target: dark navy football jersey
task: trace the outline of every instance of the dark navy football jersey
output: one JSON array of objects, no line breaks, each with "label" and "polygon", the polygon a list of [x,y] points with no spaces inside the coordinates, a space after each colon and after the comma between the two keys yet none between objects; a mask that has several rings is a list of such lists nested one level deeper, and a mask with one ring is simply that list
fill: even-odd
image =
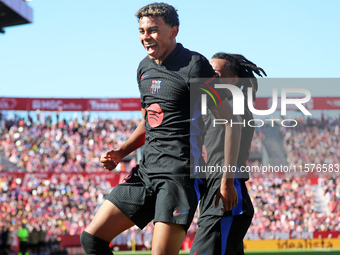
[{"label": "dark navy football jersey", "polygon": [[[207,165],[216,165],[216,164],[224,161],[224,145],[225,129],[217,126],[213,127],[214,116],[209,110],[208,113],[205,117],[204,115],[204,120],[206,127],[206,133],[204,143],[206,149],[207,159]],[[239,116],[243,119],[239,123],[234,125],[242,125],[241,138],[238,158],[237,161],[237,167],[245,166],[247,161],[249,157],[249,153],[251,145],[252,138],[254,133],[254,127],[250,126],[247,124],[249,120],[253,119],[253,117],[246,104],[245,105],[245,114]],[[247,173],[243,173],[241,178],[249,179],[249,174]],[[242,124],[244,119],[245,126]]]},{"label": "dark navy football jersey", "polygon": [[[216,172],[212,175],[207,173],[206,185],[208,190],[204,195],[201,201],[200,211],[201,213],[201,221],[212,215],[216,216],[245,214],[249,216],[253,216],[254,209],[246,187],[245,183],[249,178],[249,173],[245,172],[241,172],[235,173],[234,185],[238,196],[238,203],[231,211],[223,213],[219,208],[215,208],[214,204],[215,202],[215,194],[220,185],[223,172]],[[208,166],[224,166],[224,145],[225,129],[218,126],[213,127],[213,123],[214,117],[209,110],[208,114],[203,118],[206,126],[206,133],[204,143]],[[237,167],[245,166],[249,156],[249,152],[254,131],[253,127],[247,125],[248,121],[253,118],[253,117],[246,104],[245,106],[245,114],[241,116],[244,121],[245,119],[246,126],[242,127],[239,153],[237,163]],[[243,123],[243,121],[239,121],[239,123]]]}]

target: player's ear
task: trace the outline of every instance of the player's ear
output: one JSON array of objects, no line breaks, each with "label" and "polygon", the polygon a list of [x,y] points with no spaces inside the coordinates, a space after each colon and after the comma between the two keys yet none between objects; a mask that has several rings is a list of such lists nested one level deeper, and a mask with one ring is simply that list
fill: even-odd
[{"label": "player's ear", "polygon": [[239,81],[239,77],[236,75],[232,77],[231,80],[231,84],[233,85],[237,85]]},{"label": "player's ear", "polygon": [[177,26],[173,26],[171,29],[171,39],[175,39],[176,35],[177,36],[179,29],[179,27]]}]

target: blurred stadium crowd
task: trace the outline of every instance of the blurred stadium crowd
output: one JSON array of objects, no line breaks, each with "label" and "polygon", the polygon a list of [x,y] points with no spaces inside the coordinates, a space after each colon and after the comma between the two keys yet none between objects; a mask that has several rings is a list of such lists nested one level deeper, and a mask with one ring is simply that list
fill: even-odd
[{"label": "blurred stadium crowd", "polygon": [[[108,119],[97,118],[91,121],[89,115],[84,115],[82,119],[60,120],[58,112],[55,123],[50,116],[39,116],[35,122],[31,117],[23,118],[17,117],[7,118],[0,112],[0,153],[15,167],[15,171],[60,173],[67,172],[93,172],[104,171],[99,162],[100,156],[104,151],[111,149],[128,139],[138,124],[138,120]],[[60,234],[79,235],[92,218],[98,208],[112,188],[109,182],[99,176],[92,176],[77,175],[56,177],[52,174],[50,179],[31,177],[18,178],[9,176],[0,176],[0,230],[16,231],[21,223],[25,223],[31,232],[34,228],[46,231],[46,240],[53,240]],[[255,208],[255,215],[249,232],[268,231],[309,231],[322,230],[340,231],[340,187],[339,180],[331,177],[318,180],[329,208],[328,212],[318,212],[316,208],[311,184],[304,178],[252,178],[246,183]],[[340,138],[339,134],[340,118],[327,118],[323,114],[321,118],[299,119],[299,126],[294,129],[281,129],[287,153],[288,163],[301,164],[305,162],[320,163],[336,163],[340,157]],[[266,137],[261,130],[257,130],[252,143],[252,152],[262,152],[262,141]],[[128,172],[136,163],[135,155],[132,155],[131,160],[122,167],[122,171]],[[127,242],[140,231],[132,227],[122,235],[128,235]],[[12,171],[7,164],[0,161],[0,172]],[[146,235],[152,236],[153,227],[151,223],[143,230]],[[195,233],[197,226],[197,214],[188,232]],[[147,248],[151,242],[151,238],[143,244]],[[261,164],[258,160],[249,164]]]},{"label": "blurred stadium crowd", "polygon": [[[271,178],[264,179],[256,178],[250,179],[247,183],[249,192],[255,207],[255,215],[251,226],[248,232],[271,231],[269,232],[282,231],[307,231],[311,232],[316,231],[340,231],[340,181],[330,173],[326,178],[319,178],[318,181],[323,193],[325,201],[328,206],[328,211],[317,211],[312,187],[308,179],[304,178],[291,178],[287,179]],[[281,128],[285,148],[287,155],[287,163],[295,165],[314,164],[339,164],[340,152],[340,116],[337,118],[331,117],[321,114],[321,118],[310,118],[306,119],[301,116],[298,120],[298,125],[295,129],[289,128]],[[256,144],[256,137],[254,141]]]},{"label": "blurred stadium crowd", "polygon": [[132,120],[103,120],[101,119],[90,121],[89,115],[83,115],[81,123],[75,118],[69,121],[64,120],[59,120],[59,115],[57,112],[57,122],[53,124],[51,115],[44,117],[38,116],[35,123],[29,114],[27,121],[17,116],[12,119],[7,119],[2,121],[4,127],[1,133],[2,148],[10,162],[14,164],[20,169],[24,169],[28,172],[93,172],[104,171],[99,162],[100,157],[103,152],[111,149],[125,141],[132,134],[138,123]]}]

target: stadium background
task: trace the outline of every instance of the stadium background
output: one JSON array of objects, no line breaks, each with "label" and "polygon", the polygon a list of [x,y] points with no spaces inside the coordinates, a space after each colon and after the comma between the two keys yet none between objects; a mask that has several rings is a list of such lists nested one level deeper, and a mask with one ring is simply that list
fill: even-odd
[{"label": "stadium background", "polygon": [[[17,241],[15,235],[19,222],[26,222],[30,229],[41,227],[48,232],[49,248],[58,250],[60,246],[67,247],[69,254],[81,253],[78,236],[102,201],[106,193],[123,178],[138,160],[138,153],[129,156],[115,173],[105,173],[98,162],[100,154],[114,145],[125,141],[129,136],[138,122],[138,114],[131,114],[129,111],[138,109],[138,99],[134,97],[127,104],[129,108],[124,108],[125,98],[84,98],[86,108],[79,110],[77,98],[50,98],[22,97],[20,90],[12,97],[4,92],[6,84],[2,81],[0,104],[0,133],[1,137],[0,153],[1,227],[9,225],[13,237],[12,248],[17,249]],[[326,178],[315,178],[316,176],[304,176],[304,178],[254,178],[247,183],[256,209],[256,215],[247,236],[245,244],[248,251],[267,248],[273,250],[300,249],[310,254],[310,247],[318,253],[339,246],[339,226],[340,220],[339,196],[340,189],[338,179],[333,176]],[[300,158],[305,162],[339,162],[339,97],[324,97],[332,95],[330,90],[321,99],[321,109],[314,110],[312,118],[307,119],[294,112],[290,113],[299,119],[299,127],[293,130],[277,127],[269,129],[265,127],[257,130],[253,143],[250,164],[258,165],[273,158],[298,163]],[[150,244],[152,229],[152,223],[145,230],[131,229],[114,240],[112,246],[121,249],[145,249]],[[32,22],[32,18],[26,8],[17,8],[8,1],[0,0],[0,10],[11,8],[11,24],[0,23],[0,27],[4,27]],[[188,250],[196,228],[197,216],[183,245],[184,250]],[[270,155],[274,152],[278,153],[281,157]],[[27,4],[23,1],[18,0],[18,4]],[[119,112],[125,109],[129,112]],[[317,156],[321,151],[321,158]],[[12,13],[17,11],[17,16]],[[1,40],[6,40],[6,35]]]}]

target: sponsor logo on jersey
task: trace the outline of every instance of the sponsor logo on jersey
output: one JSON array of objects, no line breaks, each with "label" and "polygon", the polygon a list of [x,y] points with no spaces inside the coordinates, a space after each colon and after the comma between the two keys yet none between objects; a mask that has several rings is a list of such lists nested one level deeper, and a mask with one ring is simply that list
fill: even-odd
[{"label": "sponsor logo on jersey", "polygon": [[160,90],[161,86],[161,81],[159,80],[152,80],[152,81],[151,85],[150,90],[152,94],[158,94]]},{"label": "sponsor logo on jersey", "polygon": [[146,109],[147,111],[147,117],[149,125],[154,128],[155,127],[159,126],[162,122],[163,120],[164,114],[161,108],[158,103],[153,103]]},{"label": "sponsor logo on jersey", "polygon": [[173,217],[174,215],[175,217],[186,214],[190,213],[188,212],[178,212],[176,209],[173,213]]}]

